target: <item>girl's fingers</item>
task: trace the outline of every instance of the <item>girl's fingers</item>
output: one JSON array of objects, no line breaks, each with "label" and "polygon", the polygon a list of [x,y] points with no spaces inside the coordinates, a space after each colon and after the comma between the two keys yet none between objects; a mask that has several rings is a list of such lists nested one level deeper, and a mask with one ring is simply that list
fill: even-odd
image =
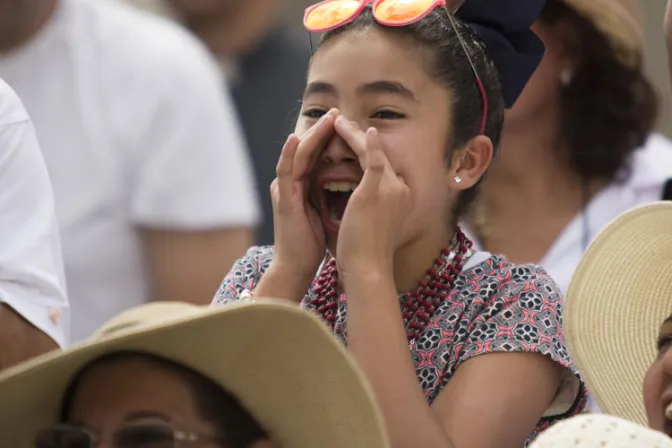
[{"label": "girl's fingers", "polygon": [[377,194],[383,176],[389,166],[389,162],[382,148],[376,128],[371,128],[365,133],[366,149],[366,166],[363,178],[358,188],[367,196]]},{"label": "girl's fingers", "polygon": [[295,159],[299,144],[299,138],[294,134],[290,134],[287,139],[283,147],[276,169],[276,176],[278,191],[281,197],[288,198],[293,195],[294,183],[292,175],[295,163]]},{"label": "girl's fingers", "polygon": [[339,110],[333,109],[320,118],[320,119],[300,140],[293,168],[293,179],[296,181],[306,176],[319,157],[322,149],[327,143],[333,134],[335,117]]},{"label": "girl's fingers", "polygon": [[360,164],[363,170],[366,170],[366,160],[367,154],[366,139],[366,135],[355,123],[351,122],[341,115],[336,119],[335,126],[336,131],[339,135],[358,157]]}]

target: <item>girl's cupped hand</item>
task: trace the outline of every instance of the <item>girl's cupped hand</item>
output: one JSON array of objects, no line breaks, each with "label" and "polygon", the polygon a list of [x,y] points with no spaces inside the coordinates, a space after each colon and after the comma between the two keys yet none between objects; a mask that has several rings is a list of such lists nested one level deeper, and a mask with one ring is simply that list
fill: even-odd
[{"label": "girl's cupped hand", "polygon": [[379,274],[393,276],[393,257],[401,242],[402,224],[411,211],[411,193],[403,179],[395,173],[383,149],[377,130],[373,127],[363,132],[358,125],[339,115],[334,127],[338,134],[357,155],[364,174],[360,183],[349,198],[340,226],[336,254],[339,271],[343,276],[356,275]]},{"label": "girl's cupped hand", "polygon": [[339,114],[335,109],[326,114],[309,130],[300,138],[293,134],[289,136],[283,148],[276,170],[277,175],[271,186],[272,204],[273,202],[275,251],[273,262],[273,267],[293,276],[312,279],[325,254],[326,248],[325,232],[317,210],[311,205],[308,196],[310,172],[320,155],[322,149],[333,135],[335,117]]}]

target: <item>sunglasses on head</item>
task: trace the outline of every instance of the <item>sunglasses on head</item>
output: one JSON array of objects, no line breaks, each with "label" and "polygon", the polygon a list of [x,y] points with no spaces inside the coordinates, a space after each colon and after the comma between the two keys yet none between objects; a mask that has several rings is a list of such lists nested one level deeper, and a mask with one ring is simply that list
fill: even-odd
[{"label": "sunglasses on head", "polygon": [[[120,427],[111,434],[108,446],[112,448],[174,448],[183,447],[187,444],[191,444],[207,442],[219,442],[218,438],[209,435],[177,430],[167,424],[157,423],[144,423],[142,424],[127,424]],[[40,432],[34,440],[33,448],[95,448],[99,446],[102,437],[97,433],[84,427],[62,424]]]},{"label": "sunglasses on head", "polygon": [[332,30],[349,23],[356,19],[368,4],[372,4],[372,12],[375,19],[380,25],[393,27],[408,26],[421,20],[438,7],[444,8],[472,70],[482,103],[482,115],[479,130],[479,135],[484,135],[488,109],[487,96],[482,82],[470,56],[463,38],[459,32],[452,14],[448,9],[446,0],[325,0],[306,9],[303,22],[306,29],[310,32],[320,33]]}]

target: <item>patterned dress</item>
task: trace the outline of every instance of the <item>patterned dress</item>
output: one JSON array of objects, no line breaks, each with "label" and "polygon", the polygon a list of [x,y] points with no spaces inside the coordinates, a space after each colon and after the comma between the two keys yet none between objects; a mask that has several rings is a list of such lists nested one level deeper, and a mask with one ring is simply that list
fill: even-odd
[{"label": "patterned dress", "polygon": [[[565,379],[555,401],[534,429],[524,446],[528,446],[538,433],[557,421],[582,412],[586,405],[587,395],[585,387],[566,348],[561,327],[563,299],[557,285],[542,268],[534,265],[514,265],[499,256],[490,256],[472,266],[468,265],[458,277],[448,299],[437,309],[428,326],[416,340],[411,349],[418,379],[429,403],[433,401],[462,363],[478,355],[499,352],[519,352],[542,353],[566,369]],[[253,291],[272,260],[274,247],[253,247],[234,266],[223,282],[212,304],[220,305],[237,300],[244,291]],[[344,341],[347,314],[345,297],[341,295],[334,331]],[[300,306],[310,310],[316,284],[313,282]]]}]

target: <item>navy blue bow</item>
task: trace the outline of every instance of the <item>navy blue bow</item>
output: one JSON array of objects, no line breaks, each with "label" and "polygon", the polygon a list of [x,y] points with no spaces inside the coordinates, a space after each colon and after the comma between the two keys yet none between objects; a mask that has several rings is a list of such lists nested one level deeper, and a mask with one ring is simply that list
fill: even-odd
[{"label": "navy blue bow", "polygon": [[545,6],[546,0],[466,0],[455,15],[470,26],[484,42],[490,56],[498,70],[505,104],[507,108],[512,107],[539,64],[545,52],[544,44],[530,28],[537,19]]}]

